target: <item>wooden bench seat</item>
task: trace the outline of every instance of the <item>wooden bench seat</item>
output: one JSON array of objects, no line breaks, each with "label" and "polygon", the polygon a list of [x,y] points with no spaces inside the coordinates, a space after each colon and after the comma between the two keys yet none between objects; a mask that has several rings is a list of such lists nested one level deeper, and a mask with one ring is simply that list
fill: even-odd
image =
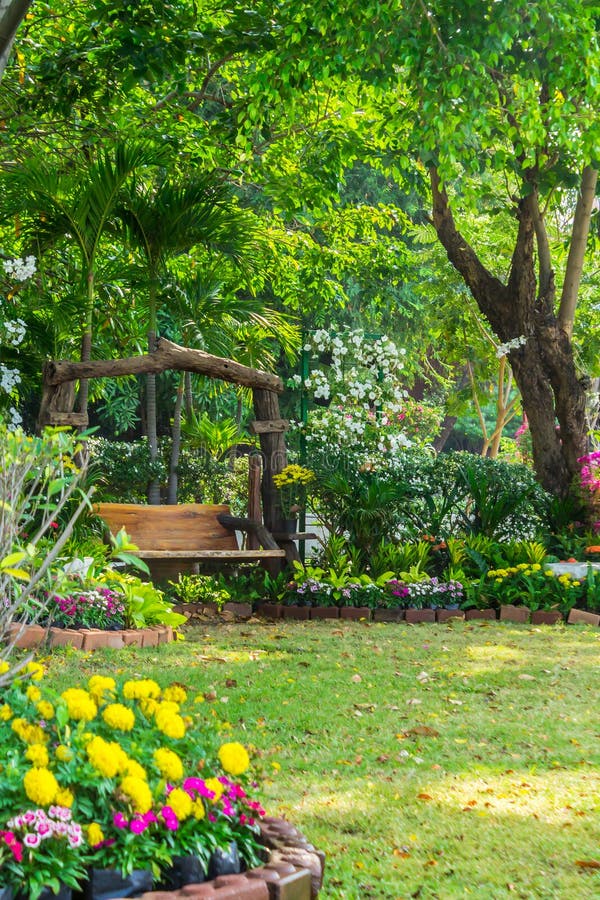
[{"label": "wooden bench seat", "polygon": [[[131,541],[139,548],[135,554],[148,562],[154,578],[172,577],[179,571],[195,571],[192,566],[201,562],[218,561],[223,562],[251,562],[285,557],[285,551],[279,548],[273,537],[261,523],[231,516],[228,505],[187,504],[156,506],[136,504],[100,503],[94,507],[113,535],[124,528]],[[239,549],[236,531],[253,533],[261,545],[261,549]]]}]

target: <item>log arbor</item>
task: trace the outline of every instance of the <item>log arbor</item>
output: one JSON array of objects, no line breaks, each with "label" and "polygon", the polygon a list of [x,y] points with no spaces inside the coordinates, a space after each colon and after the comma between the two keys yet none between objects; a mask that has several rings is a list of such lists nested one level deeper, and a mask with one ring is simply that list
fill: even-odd
[{"label": "log arbor", "polygon": [[[81,362],[61,361],[49,361],[44,365],[42,400],[38,422],[38,428],[50,425],[68,425],[83,427],[87,426],[87,417],[73,411],[75,381],[83,379],[157,373],[171,370],[195,372],[252,389],[256,421],[254,430],[259,436],[262,461],[262,492],[264,523],[269,532],[283,532],[283,519],[278,492],[273,482],[273,475],[278,474],[287,464],[287,451],[285,441],[285,422],[281,419],[278,395],[283,392],[283,384],[279,376],[245,366],[230,359],[214,356],[205,352],[180,346],[163,338],[159,338],[153,351],[145,355],[127,358]],[[285,542],[284,548],[289,555],[294,555],[294,549]]]}]

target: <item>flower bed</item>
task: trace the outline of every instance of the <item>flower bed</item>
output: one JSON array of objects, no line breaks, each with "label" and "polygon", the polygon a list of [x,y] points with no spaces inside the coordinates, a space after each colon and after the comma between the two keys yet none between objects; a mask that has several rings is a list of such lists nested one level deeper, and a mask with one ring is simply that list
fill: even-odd
[{"label": "flower bed", "polygon": [[[121,871],[150,870],[155,883],[173,883],[172,866],[176,858],[196,856],[202,870],[210,873],[215,851],[234,847],[245,869],[256,867],[262,852],[260,821],[265,812],[256,796],[258,785],[246,747],[234,741],[221,742],[214,729],[202,720],[201,695],[192,699],[180,683],[162,688],[150,679],[117,680],[99,675],[92,676],[85,686],[73,686],[59,693],[43,680],[44,667],[32,661],[3,693],[0,708],[0,740],[4,749],[0,781],[0,886],[26,892],[28,900],[36,900],[47,886],[57,890],[60,883],[72,888],[82,883],[89,868]],[[0,673],[8,670],[8,663],[2,663]]]}]

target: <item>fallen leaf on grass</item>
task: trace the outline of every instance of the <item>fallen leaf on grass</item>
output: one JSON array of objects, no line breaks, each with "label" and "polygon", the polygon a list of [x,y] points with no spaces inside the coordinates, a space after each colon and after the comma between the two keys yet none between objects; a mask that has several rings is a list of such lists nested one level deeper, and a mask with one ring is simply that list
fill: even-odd
[{"label": "fallen leaf on grass", "polygon": [[528,681],[533,681],[537,679],[533,676],[528,674],[521,674],[517,677],[521,680]]},{"label": "fallen leaf on grass", "polygon": [[408,852],[408,848],[401,847],[403,848],[394,848],[392,852],[393,852],[393,856],[401,858],[409,858],[411,854]]},{"label": "fallen leaf on grass", "polygon": [[428,726],[420,725],[408,730],[404,732],[407,735],[414,735],[435,737],[439,737],[440,733],[436,730]]},{"label": "fallen leaf on grass", "polygon": [[407,701],[407,705],[417,705],[422,703],[421,699],[412,698],[408,700]]},{"label": "fallen leaf on grass", "polygon": [[595,860],[576,860],[575,865],[581,868],[592,869],[600,869],[600,862]]},{"label": "fallen leaf on grass", "polygon": [[434,800],[432,796],[426,793],[420,793],[417,795],[417,799],[426,800],[424,801],[429,801]]},{"label": "fallen leaf on grass", "polygon": [[362,679],[360,675],[358,674],[356,674],[351,677],[351,681],[354,683],[358,683],[362,682]]}]

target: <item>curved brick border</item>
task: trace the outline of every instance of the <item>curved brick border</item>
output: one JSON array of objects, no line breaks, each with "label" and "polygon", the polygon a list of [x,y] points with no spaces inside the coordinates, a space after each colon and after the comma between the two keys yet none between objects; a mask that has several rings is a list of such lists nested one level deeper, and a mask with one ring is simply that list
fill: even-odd
[{"label": "curved brick border", "polygon": [[201,900],[206,897],[215,900],[227,900],[237,898],[244,900],[315,900],[321,890],[325,860],[324,853],[317,851],[293,825],[285,820],[268,817],[261,822],[261,841],[269,853],[269,861],[259,867],[242,874],[221,876],[210,882],[188,885],[177,891],[153,891],[140,895],[147,900]]},{"label": "curved brick border", "polygon": [[15,647],[22,649],[33,649],[46,644],[51,648],[68,645],[80,650],[89,651],[104,647],[119,649],[131,645],[141,647],[153,647],[173,641],[173,629],[169,626],[160,625],[137,629],[114,631],[106,631],[98,629],[71,629],[47,628],[37,625],[22,625],[12,623],[8,636],[16,635]]}]

